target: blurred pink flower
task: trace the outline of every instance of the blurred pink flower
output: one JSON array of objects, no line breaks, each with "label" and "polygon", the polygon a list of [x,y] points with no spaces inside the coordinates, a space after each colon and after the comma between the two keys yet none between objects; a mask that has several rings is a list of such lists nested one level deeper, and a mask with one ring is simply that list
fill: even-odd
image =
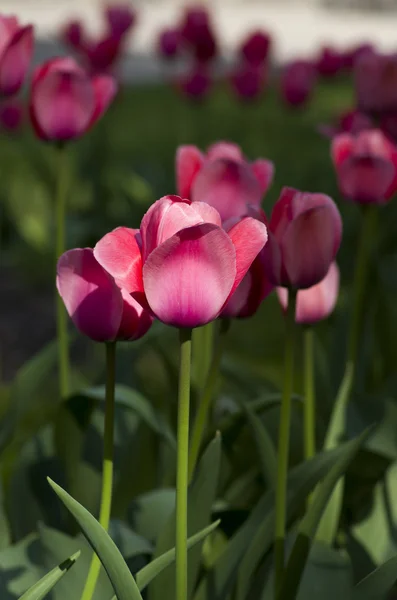
[{"label": "blurred pink flower", "polygon": [[206,7],[198,5],[187,8],[180,27],[180,34],[186,48],[194,57],[199,62],[205,63],[210,61],[216,57],[218,50],[216,36],[211,21],[209,13]]},{"label": "blurred pink flower", "polygon": [[22,27],[19,23],[17,17],[0,15],[0,96],[10,96],[16,94],[20,89],[24,82],[28,72],[32,58],[34,46],[33,31],[32,25]]},{"label": "blurred pink flower", "polygon": [[210,91],[212,84],[211,78],[206,69],[201,65],[195,65],[192,71],[180,81],[179,88],[185,96],[192,100],[201,101],[207,96]]},{"label": "blurred pink flower", "polygon": [[[297,324],[307,325],[311,325],[327,318],[333,312],[338,298],[339,290],[339,270],[336,262],[332,262],[326,275],[319,283],[309,288],[298,291],[295,320]],[[281,306],[285,312],[287,309],[289,292],[287,288],[277,287],[277,293]]]},{"label": "blurred pink flower", "polygon": [[194,201],[206,202],[218,210],[223,221],[233,218],[244,216],[247,212],[247,207],[251,205],[258,209],[265,194],[272,183],[274,172],[274,166],[271,161],[264,159],[258,159],[251,163],[246,160],[239,146],[228,142],[219,142],[208,148],[207,153],[202,153],[196,146],[179,146],[176,155],[176,177],[178,194]]},{"label": "blurred pink flower", "polygon": [[327,137],[332,138],[341,133],[350,133],[355,135],[362,131],[373,128],[373,123],[370,117],[364,113],[354,109],[346,112],[340,115],[336,125],[319,125],[319,131]]},{"label": "blurred pink flower", "polygon": [[283,188],[280,197],[274,206],[268,228],[268,242],[264,250],[267,277],[273,285],[296,289],[304,289],[309,288],[320,282],[325,276],[339,249],[342,233],[342,221],[339,211],[332,199],[324,194],[301,192],[292,188]]},{"label": "blurred pink flower", "polygon": [[271,36],[267,33],[259,30],[250,34],[243,42],[240,49],[240,54],[246,62],[255,67],[264,64],[268,59],[271,46]]},{"label": "blurred pink flower", "polygon": [[376,113],[381,113],[385,111],[393,111],[397,110],[397,54],[384,55],[373,51],[366,51],[355,62],[354,76],[357,101],[359,109],[365,112]]},{"label": "blurred pink flower", "polygon": [[98,342],[119,341],[129,341],[138,339],[146,333],[152,324],[152,317],[131,295],[117,285],[114,280],[97,261],[91,248],[77,248],[66,252],[59,258],[57,266],[57,288],[69,315],[78,329],[85,335]]},{"label": "blurred pink flower", "polygon": [[120,38],[126,35],[133,27],[136,21],[136,11],[132,8],[130,4],[124,3],[110,4],[105,10],[105,17],[111,33],[114,37],[118,37]]},{"label": "blurred pink flower", "polygon": [[154,315],[163,322],[178,327],[195,327],[206,324],[219,316],[223,307],[240,283],[267,240],[266,226],[258,220],[249,217],[241,220],[226,233],[222,228],[221,218],[215,209],[202,202],[191,203],[176,196],[166,196],[152,205],[142,220],[139,236],[127,228],[119,228],[106,235],[96,246],[94,252],[99,263],[114,277],[116,282],[123,287],[143,304],[149,306]]},{"label": "blurred pink flower", "polygon": [[120,59],[123,52],[123,39],[111,33],[98,40],[87,40],[82,50],[82,61],[91,74],[112,74],[115,68],[117,63]]},{"label": "blurred pink flower", "polygon": [[372,130],[364,131],[355,136],[348,134],[342,134],[335,137],[332,142],[331,155],[336,171],[340,190],[345,197],[355,202],[363,204],[382,204],[388,201],[397,191],[397,149],[384,135],[380,130]]},{"label": "blurred pink flower", "polygon": [[73,20],[68,23],[61,31],[61,40],[69,47],[75,50],[79,51],[84,46],[85,34],[83,25],[81,21],[77,20]]},{"label": "blurred pink flower", "polygon": [[321,76],[326,77],[331,77],[336,75],[343,69],[344,65],[344,61],[343,56],[337,49],[327,46],[322,48],[319,57],[317,58],[316,65],[317,71]]},{"label": "blurred pink flower", "polygon": [[0,121],[2,129],[11,132],[16,132],[21,126],[24,120],[25,116],[25,108],[23,104],[20,99],[14,98],[10,98],[0,102]]},{"label": "blurred pink flower", "polygon": [[267,80],[267,73],[264,66],[252,66],[248,64],[239,67],[231,76],[231,83],[236,94],[241,100],[251,101],[258,97],[265,87]]},{"label": "blurred pink flower", "polygon": [[281,94],[285,102],[292,107],[300,106],[307,102],[313,92],[316,76],[315,68],[312,62],[302,60],[297,60],[288,64],[284,69],[281,76],[280,87]]},{"label": "blurred pink flower", "polygon": [[179,53],[181,48],[181,36],[179,30],[175,28],[169,28],[165,29],[160,33],[158,41],[158,51],[161,56],[167,59],[172,59],[176,57]]},{"label": "blurred pink flower", "polygon": [[91,77],[71,58],[55,58],[38,67],[34,74],[31,87],[29,107],[32,124],[36,133],[41,139],[51,141],[67,141],[75,139],[86,133],[99,119],[106,112],[116,93],[117,87],[115,80],[107,75]]}]

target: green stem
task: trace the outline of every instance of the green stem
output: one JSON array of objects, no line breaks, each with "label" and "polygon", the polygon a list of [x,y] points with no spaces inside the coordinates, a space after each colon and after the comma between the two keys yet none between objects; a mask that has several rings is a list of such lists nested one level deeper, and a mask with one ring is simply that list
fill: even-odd
[{"label": "green stem", "polygon": [[190,388],[191,372],[191,351],[192,329],[180,329],[180,361],[178,407],[177,457],[176,505],[176,600],[187,600],[188,583],[187,578],[187,530],[188,508],[187,504],[188,488],[188,465],[189,431]]},{"label": "green stem", "polygon": [[314,456],[316,452],[315,433],[315,400],[314,377],[314,333],[312,328],[308,327],[304,332],[304,420],[304,456],[306,461]]},{"label": "green stem", "polygon": [[189,451],[189,483],[193,476],[199,453],[208,418],[208,414],[211,406],[211,402],[219,373],[219,369],[225,345],[226,335],[230,325],[230,321],[226,319],[221,321],[220,334],[215,354],[213,358],[203,391],[200,399],[197,413],[194,422]]},{"label": "green stem", "polygon": [[282,583],[284,568],[284,548],[286,528],[286,486],[288,470],[291,411],[291,400],[293,389],[294,350],[296,299],[297,292],[290,289],[289,294],[286,324],[286,338],[284,372],[284,382],[280,418],[278,445],[278,457],[276,491],[275,522],[275,597]]},{"label": "green stem", "polygon": [[[56,262],[65,250],[65,225],[68,171],[67,173],[67,156],[65,146],[57,148],[58,154],[57,186],[56,195],[56,242],[55,246]],[[68,323],[67,314],[61,297],[57,293],[56,306],[56,315],[58,346],[59,384],[59,389],[61,398],[67,397],[69,392],[69,363],[68,336],[67,327]]]},{"label": "green stem", "polygon": [[[106,368],[107,372],[106,389],[105,417],[104,422],[103,457],[102,486],[100,507],[99,522],[106,531],[109,526],[111,510],[113,479],[113,458],[114,436],[114,412],[115,378],[115,363],[116,345],[113,341],[106,344]],[[94,594],[97,581],[100,571],[101,564],[96,554],[94,554],[91,563],[81,600],[91,600]]]},{"label": "green stem", "polygon": [[[338,446],[340,439],[346,430],[346,408],[349,402],[354,382],[365,306],[365,295],[367,279],[367,272],[373,238],[372,231],[376,207],[368,205],[363,207],[360,239],[357,254],[357,263],[354,282],[352,313],[347,346],[347,357],[344,374],[336,398],[327,432],[324,443],[324,450],[330,450]],[[344,488],[344,481],[342,477],[335,487],[322,517],[317,533],[316,538],[329,545],[333,545],[339,524]]]},{"label": "green stem", "polygon": [[192,343],[192,376],[201,395],[207,379],[212,359],[213,334],[214,326],[214,321],[204,326],[195,328],[193,332]]}]

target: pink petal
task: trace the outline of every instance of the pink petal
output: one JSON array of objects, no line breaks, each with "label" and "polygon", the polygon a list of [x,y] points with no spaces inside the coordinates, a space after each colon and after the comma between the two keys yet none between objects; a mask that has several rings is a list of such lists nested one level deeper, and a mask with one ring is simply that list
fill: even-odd
[{"label": "pink petal", "polygon": [[354,139],[351,135],[346,133],[335,136],[332,141],[331,148],[331,156],[335,166],[337,167],[340,165],[352,154],[354,146]]},{"label": "pink petal", "polygon": [[19,91],[27,75],[33,53],[33,26],[27,26],[17,31],[13,36],[4,51],[0,59],[0,93],[4,95],[12,95]]},{"label": "pink petal", "polygon": [[396,173],[396,169],[392,162],[376,156],[360,157],[352,156],[340,165],[338,172],[338,180],[341,191],[345,197],[363,203],[381,203],[388,200],[390,191],[393,195],[395,189]]},{"label": "pink petal", "polygon": [[262,194],[263,195],[266,193],[272,183],[274,175],[274,163],[271,161],[263,159],[258,159],[253,162],[251,166],[260,186]]},{"label": "pink petal", "polygon": [[291,206],[292,218],[295,219],[301,214],[312,208],[318,208],[325,207],[329,212],[329,220],[327,226],[327,230],[333,233],[334,237],[334,257],[338,250],[341,242],[342,232],[342,221],[340,213],[334,201],[327,195],[319,193],[312,193],[300,192],[294,195]]},{"label": "pink petal", "polygon": [[181,146],[177,149],[176,158],[176,174],[178,195],[184,198],[190,198],[191,194],[191,189],[193,182],[203,165],[204,157],[200,150],[195,146],[189,146]]},{"label": "pink petal", "polygon": [[105,235],[97,244],[94,249],[94,254],[96,259],[108,273],[110,273],[120,287],[125,289],[128,293],[137,292],[143,292],[142,271],[142,262],[141,253],[137,238],[138,230],[122,227],[120,227]]},{"label": "pink petal", "polygon": [[215,160],[221,158],[233,160],[239,162],[244,161],[244,157],[240,147],[236,144],[228,142],[220,141],[210,146],[207,150],[206,158],[209,160]]},{"label": "pink petal", "polygon": [[163,322],[178,327],[195,327],[206,324],[217,317],[230,293],[236,274],[236,256],[234,247],[229,237],[224,231],[212,224],[204,224],[182,230],[169,239],[151,253],[144,266],[143,271],[144,284],[147,300],[154,314]]},{"label": "pink petal", "polygon": [[121,293],[123,300],[123,307],[121,323],[117,335],[117,340],[123,340],[130,341],[138,339],[144,335],[150,328],[153,322],[153,319],[149,312],[142,307],[131,295],[127,293],[125,289],[121,289]]},{"label": "pink petal", "polygon": [[69,314],[77,328],[84,334],[96,341],[109,341],[115,338],[121,322],[123,303],[121,293],[111,276],[101,267],[94,257],[92,249],[87,248],[71,250],[65,253],[59,258],[57,268],[57,288]]},{"label": "pink petal", "polygon": [[247,204],[259,206],[262,194],[258,181],[251,171],[250,166],[246,164],[226,159],[218,159],[206,163],[194,181],[192,188],[192,201],[198,201],[205,202],[217,209],[223,221],[235,216],[244,216]]},{"label": "pink petal", "polygon": [[277,239],[281,239],[288,225],[292,218],[292,203],[295,196],[301,192],[291,187],[284,187],[281,192],[280,196],[273,208],[269,225],[269,229],[273,232]]},{"label": "pink petal", "polygon": [[8,16],[0,15],[0,61],[4,51],[7,47],[14,34],[20,29],[18,18],[15,16]]},{"label": "pink petal", "polygon": [[254,260],[265,245],[268,238],[266,225],[256,219],[249,217],[245,217],[228,231],[229,236],[232,241],[236,251],[236,275],[231,294],[236,289],[246,274]]},{"label": "pink petal", "polygon": [[335,233],[332,226],[332,212],[328,207],[324,206],[310,209],[302,213],[294,220],[290,224],[286,231],[281,244],[281,249],[284,267],[289,279],[289,285],[295,288],[300,289],[311,287],[323,279],[328,271],[330,265],[336,255],[335,242]]},{"label": "pink petal", "polygon": [[117,82],[113,77],[105,75],[101,75],[93,78],[92,83],[94,91],[95,103],[95,109],[91,121],[91,125],[95,124],[104,114],[106,112],[116,95],[118,90]]}]

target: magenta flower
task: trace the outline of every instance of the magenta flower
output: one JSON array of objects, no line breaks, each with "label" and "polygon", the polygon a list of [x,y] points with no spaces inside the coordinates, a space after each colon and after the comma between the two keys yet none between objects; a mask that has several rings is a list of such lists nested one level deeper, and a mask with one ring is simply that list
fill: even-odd
[{"label": "magenta flower", "polygon": [[343,69],[344,65],[344,61],[343,56],[339,51],[334,48],[330,47],[323,47],[321,51],[316,63],[317,72],[324,77],[332,77],[339,73]]},{"label": "magenta flower", "polygon": [[362,53],[355,63],[355,68],[354,72],[356,93],[359,109],[366,112],[377,113],[397,110],[397,54],[384,55],[373,51],[367,51]]},{"label": "magenta flower", "polygon": [[373,44],[369,43],[362,43],[349,49],[343,53],[343,60],[344,68],[348,70],[352,70],[355,66],[356,60],[360,58],[365,52],[374,52],[375,50]]},{"label": "magenta flower", "polygon": [[[327,318],[333,312],[338,298],[339,288],[339,270],[336,262],[332,262],[326,275],[319,283],[309,288],[298,291],[295,320],[297,324],[311,325]],[[279,287],[277,293],[282,308],[286,311],[288,306],[288,289]]]},{"label": "magenta flower", "polygon": [[327,273],[331,263],[335,258],[340,245],[342,233],[342,221],[339,211],[332,199],[324,194],[301,192],[292,188],[285,187],[282,191],[279,199],[274,206],[268,228],[268,242],[264,250],[267,277],[273,285],[296,289],[303,289],[311,287],[321,281]]},{"label": "magenta flower", "polygon": [[148,306],[156,317],[165,323],[178,327],[195,327],[206,324],[218,317],[226,303],[238,286],[268,239],[265,225],[258,220],[248,217],[240,221],[227,232],[223,230],[220,216],[215,209],[202,202],[191,203],[176,196],[167,196],[153,204],[143,218],[139,235],[126,228],[119,228],[108,234],[96,245],[94,253],[99,263],[114,277],[116,282],[129,292],[144,305]]},{"label": "magenta flower", "polygon": [[61,31],[61,39],[65,45],[75,50],[81,50],[84,46],[85,33],[82,22],[78,20],[73,20],[68,23]]},{"label": "magenta flower", "polygon": [[244,60],[250,65],[254,67],[258,67],[267,61],[271,45],[271,36],[267,33],[260,31],[255,31],[248,36],[241,46],[240,53]]},{"label": "magenta flower", "polygon": [[129,4],[123,3],[109,5],[105,11],[105,17],[110,30],[113,36],[121,38],[132,29],[136,21],[136,13]]},{"label": "magenta flower", "polygon": [[25,116],[25,107],[19,99],[15,98],[11,98],[0,102],[0,120],[1,128],[12,133],[16,132],[21,126],[24,120]]},{"label": "magenta flower", "polygon": [[200,201],[208,203],[218,211],[223,221],[236,217],[243,217],[247,212],[247,206],[251,205],[259,209],[263,197],[272,183],[274,172],[274,165],[270,160],[258,159],[250,164],[244,157],[239,146],[226,142],[219,142],[208,148],[207,153],[203,154],[196,146],[182,146],[178,148],[176,156],[176,174],[178,194],[194,201]]},{"label": "magenta flower", "polygon": [[158,51],[160,55],[166,59],[172,59],[176,57],[179,53],[181,48],[181,36],[179,30],[175,28],[169,28],[165,29],[160,33],[158,41]]},{"label": "magenta flower", "polygon": [[281,95],[286,103],[293,107],[301,106],[309,99],[313,91],[315,82],[315,70],[314,66],[310,61],[298,60],[288,64],[284,69],[281,78],[280,87]]},{"label": "magenta flower", "polygon": [[18,92],[24,83],[32,59],[34,42],[33,37],[33,27],[30,25],[22,27],[16,17],[12,16],[4,16],[0,15],[0,96],[11,96]]},{"label": "magenta flower", "polygon": [[152,316],[122,288],[118,287],[113,279],[97,261],[91,248],[82,249],[78,248],[66,252],[59,258],[57,268],[57,288],[66,308],[76,327],[85,335],[96,341],[105,342],[110,341],[135,340],[143,336],[148,330],[152,323]]},{"label": "magenta flower", "polygon": [[356,137],[348,134],[341,134],[333,139],[331,150],[332,159],[336,170],[340,190],[345,197],[355,202],[363,204],[382,204],[388,201],[397,191],[397,149],[383,134],[380,130],[370,130],[359,133]]},{"label": "magenta flower", "polygon": [[369,116],[357,110],[352,110],[345,112],[339,116],[338,122],[335,126],[331,125],[323,125],[319,126],[319,131],[327,137],[332,138],[341,133],[350,133],[355,135],[361,132],[373,128],[373,122]]},{"label": "magenta flower", "polygon": [[186,77],[182,79],[179,85],[180,89],[183,93],[186,96],[190,99],[196,101],[202,101],[208,94],[212,85],[212,81],[206,69],[201,65],[195,65],[193,69]]},{"label": "magenta flower", "polygon": [[206,8],[202,6],[192,6],[187,9],[180,28],[180,34],[185,46],[198,62],[203,63],[207,63],[216,57],[218,49],[215,35],[210,18],[209,14]]},{"label": "magenta flower", "polygon": [[111,74],[114,70],[118,61],[119,61],[123,51],[123,42],[122,38],[111,33],[97,40],[87,41],[82,49],[82,59],[88,70],[92,75],[101,74]]},{"label": "magenta flower", "polygon": [[29,109],[32,123],[36,133],[41,139],[51,141],[67,141],[75,139],[85,134],[99,119],[107,110],[117,91],[116,81],[110,76],[101,76],[91,77],[70,58],[58,58],[49,61],[38,67],[35,71],[31,88]]},{"label": "magenta flower", "polygon": [[248,101],[252,101],[260,95],[266,85],[267,75],[266,71],[264,67],[259,67],[248,65],[243,65],[237,69],[231,78],[231,82],[236,95],[243,100]]}]

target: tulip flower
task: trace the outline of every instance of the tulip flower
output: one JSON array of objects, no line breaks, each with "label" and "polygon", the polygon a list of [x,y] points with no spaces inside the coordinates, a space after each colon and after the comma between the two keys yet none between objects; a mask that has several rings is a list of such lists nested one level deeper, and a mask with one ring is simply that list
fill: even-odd
[{"label": "tulip flower", "polygon": [[22,86],[25,80],[32,59],[34,42],[33,37],[33,27],[30,25],[22,27],[16,17],[0,15],[0,96],[10,96],[16,94]]},{"label": "tulip flower", "polygon": [[15,98],[5,100],[0,103],[0,122],[2,129],[8,131],[12,133],[16,132],[21,126],[25,116],[25,109],[21,101]]},{"label": "tulip flower", "polygon": [[208,148],[207,153],[202,153],[196,146],[182,146],[178,148],[176,156],[176,174],[178,195],[192,200],[205,202],[217,209],[223,221],[236,217],[243,217],[247,212],[247,206],[251,205],[258,208],[273,179],[274,167],[272,162],[264,159],[258,159],[250,164],[244,157],[239,146],[226,142],[219,142]]},{"label": "tulip flower", "polygon": [[384,135],[380,130],[369,130],[360,133],[356,136],[341,134],[333,139],[331,153],[337,175],[339,187],[343,195],[348,199],[361,204],[382,204],[388,201],[397,191],[397,149]]},{"label": "tulip flower", "polygon": [[342,54],[344,69],[352,70],[355,66],[356,60],[360,58],[365,52],[375,52],[375,47],[370,43],[363,43],[349,49]]},{"label": "tulip flower", "polygon": [[188,8],[186,12],[180,28],[180,33],[186,47],[193,55],[198,62],[203,63],[211,61],[217,55],[217,44],[215,34],[210,19],[208,11],[203,7],[198,6]]},{"label": "tulip flower", "polygon": [[57,289],[74,324],[83,334],[98,342],[119,341],[129,341],[138,339],[146,333],[152,324],[152,318],[148,312],[122,288],[118,287],[114,280],[96,260],[92,248],[77,248],[66,252],[59,258],[57,268]]},{"label": "tulip flower", "polygon": [[83,49],[83,61],[86,66],[89,73],[93,75],[98,74],[111,74],[114,70],[117,62],[121,56],[123,48],[123,42],[122,38],[111,33],[98,40],[87,41]]},{"label": "tulip flower", "polygon": [[79,20],[73,20],[66,25],[61,32],[61,40],[68,46],[75,50],[81,50],[84,45],[84,40],[85,34],[84,30],[83,25]]},{"label": "tulip flower", "polygon": [[111,33],[116,37],[122,38],[134,25],[136,20],[136,14],[130,5],[121,3],[108,6],[105,11],[105,17]]},{"label": "tulip flower", "polygon": [[309,98],[313,90],[315,82],[315,70],[314,66],[310,61],[298,60],[288,64],[285,68],[281,77],[280,88],[281,94],[285,102],[291,106],[295,107],[303,105]]},{"label": "tulip flower", "polygon": [[255,31],[249,35],[247,39],[243,43],[240,49],[240,53],[245,61],[250,65],[254,67],[258,67],[267,61],[271,45],[271,36],[267,33],[260,31]]},{"label": "tulip flower", "polygon": [[158,51],[160,55],[164,58],[169,60],[175,58],[178,54],[180,50],[181,46],[181,37],[180,33],[178,29],[169,28],[162,31],[159,36],[158,45]]},{"label": "tulip flower", "polygon": [[267,241],[266,226],[258,220],[248,217],[240,221],[227,232],[223,231],[220,215],[214,208],[202,202],[191,202],[175,196],[166,196],[152,205],[142,220],[139,237],[134,231],[124,227],[114,230],[99,241],[94,250],[95,258],[114,278],[117,283],[151,311],[160,321],[181,328],[191,328],[206,324],[218,317],[226,303],[241,282],[254,260]]},{"label": "tulip flower", "polygon": [[274,206],[268,228],[269,239],[264,250],[267,277],[273,285],[295,289],[302,289],[309,288],[318,283],[323,279],[336,255],[340,245],[342,232],[342,222],[339,211],[332,199],[324,194],[301,192],[292,188],[284,188],[279,199]]},{"label": "tulip flower", "polygon": [[344,65],[343,56],[340,52],[335,49],[331,47],[324,47],[321,51],[316,63],[317,72],[324,77],[330,77],[334,76],[339,73],[342,69]]},{"label": "tulip flower", "polygon": [[249,65],[243,65],[231,76],[231,82],[234,90],[237,96],[246,101],[251,101],[258,97],[262,91],[266,82],[267,75],[264,69],[260,67],[256,67]]},{"label": "tulip flower", "polygon": [[73,140],[85,134],[99,119],[106,111],[115,95],[117,87],[114,79],[109,76],[101,76],[91,77],[70,58],[57,58],[47,62],[37,68],[34,74],[30,95],[30,110],[31,120],[36,133],[42,140],[62,142]]},{"label": "tulip flower", "polygon": [[360,110],[377,114],[386,111],[392,111],[397,110],[397,54],[384,55],[373,51],[367,51],[362,53],[355,63],[354,77],[357,101]]},{"label": "tulip flower", "polygon": [[[333,311],[337,301],[339,290],[339,270],[337,264],[332,262],[326,275],[320,282],[309,288],[298,291],[297,296],[295,322],[304,325],[312,325],[327,318]],[[286,312],[288,305],[288,288],[277,287],[277,294],[282,307]]]},{"label": "tulip flower", "polygon": [[340,115],[337,123],[335,126],[331,125],[323,125],[319,126],[319,131],[327,137],[332,138],[341,133],[350,133],[355,135],[361,132],[373,128],[373,122],[369,116],[357,110],[351,110]]},{"label": "tulip flower", "polygon": [[196,65],[190,73],[181,81],[179,86],[181,91],[191,100],[200,101],[206,97],[210,90],[212,83],[211,79],[205,68],[200,65]]}]

